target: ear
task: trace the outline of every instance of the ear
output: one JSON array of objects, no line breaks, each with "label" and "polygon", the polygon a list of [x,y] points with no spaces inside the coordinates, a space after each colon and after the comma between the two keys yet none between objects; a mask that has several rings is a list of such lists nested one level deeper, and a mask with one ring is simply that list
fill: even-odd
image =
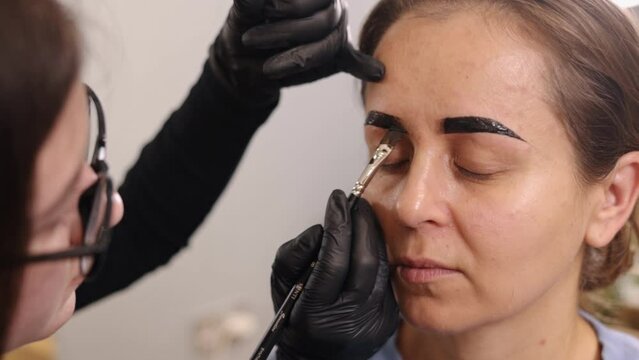
[{"label": "ear", "polygon": [[608,245],[615,235],[623,226],[632,214],[639,194],[639,151],[634,151],[623,155],[617,162],[616,166],[606,179],[602,183],[604,194],[603,198],[596,206],[591,221],[587,226],[585,239],[587,244],[596,248],[600,248]]}]

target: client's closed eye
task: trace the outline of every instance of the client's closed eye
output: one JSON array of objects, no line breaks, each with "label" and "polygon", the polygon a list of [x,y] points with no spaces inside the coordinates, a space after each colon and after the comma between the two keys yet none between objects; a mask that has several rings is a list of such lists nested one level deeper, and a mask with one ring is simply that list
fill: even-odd
[{"label": "client's closed eye", "polygon": [[455,166],[460,175],[475,180],[483,181],[490,180],[493,175],[495,175],[495,173],[483,173],[475,171],[470,170],[463,167],[456,163],[455,162]]},{"label": "client's closed eye", "polygon": [[410,165],[410,159],[406,158],[404,159],[398,160],[394,162],[392,162],[386,161],[381,167],[382,170],[389,173],[402,173],[408,170],[408,169]]},{"label": "client's closed eye", "polygon": [[452,162],[454,169],[457,173],[459,175],[467,179],[475,181],[487,181],[493,179],[497,175],[504,171],[500,169],[497,166],[480,163],[476,161],[463,160],[462,158],[454,157]]},{"label": "client's closed eye", "polygon": [[411,163],[413,150],[406,140],[403,140],[395,146],[394,150],[384,162],[381,167],[381,170],[393,174],[397,174],[406,172],[409,168]]}]

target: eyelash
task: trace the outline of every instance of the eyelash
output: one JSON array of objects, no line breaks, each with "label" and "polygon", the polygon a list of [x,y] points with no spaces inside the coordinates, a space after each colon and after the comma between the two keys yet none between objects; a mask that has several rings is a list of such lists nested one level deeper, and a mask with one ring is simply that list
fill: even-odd
[{"label": "eyelash", "polygon": [[[460,175],[475,181],[486,181],[490,180],[494,174],[491,173],[487,174],[473,172],[460,166],[456,163],[455,166]],[[385,164],[380,167],[387,173],[401,173],[405,171],[410,161],[408,160],[402,160],[402,161],[390,164]]]},{"label": "eyelash", "polygon": [[[453,163],[454,167],[459,175],[469,180],[477,182],[485,182],[491,180],[496,173],[480,173],[469,170],[458,164],[458,162],[453,159]],[[413,157],[407,157],[391,163],[385,163],[380,166],[381,170],[389,174],[399,174],[403,173],[407,171]]]},{"label": "eyelash", "polygon": [[454,163],[455,168],[456,168],[460,175],[475,181],[484,181],[491,180],[492,176],[496,174],[492,173],[479,173],[471,171],[463,167],[456,163]]},{"label": "eyelash", "polygon": [[381,167],[382,170],[388,173],[399,173],[403,172],[407,169],[410,162],[409,158],[396,162],[388,164],[384,163]]}]

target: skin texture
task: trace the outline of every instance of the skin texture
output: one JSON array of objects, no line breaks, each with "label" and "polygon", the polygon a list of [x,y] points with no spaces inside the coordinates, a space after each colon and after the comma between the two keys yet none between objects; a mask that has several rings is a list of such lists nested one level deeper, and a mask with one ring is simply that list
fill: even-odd
[{"label": "skin texture", "polygon": [[[39,152],[35,166],[34,192],[31,213],[32,234],[27,251],[31,254],[49,253],[80,245],[83,231],[77,205],[81,194],[96,181],[97,176],[85,161],[89,142],[89,132],[87,96],[84,84],[75,82],[54,127]],[[25,268],[17,308],[9,331],[8,348],[14,348],[30,342],[44,338],[52,334],[64,324],[72,315],[75,307],[75,291],[84,278],[80,275],[78,258],[58,261],[30,264]],[[120,196],[116,193],[113,199],[112,225],[118,224],[123,214],[123,206]]]},{"label": "skin texture", "polygon": [[[401,142],[372,182],[365,195],[379,219],[385,236],[390,263],[398,266],[393,277],[393,286],[404,320],[396,343],[405,359],[595,359],[599,357],[596,337],[591,327],[578,315],[578,283],[584,245],[605,246],[630,215],[637,197],[637,153],[625,154],[611,175],[599,184],[584,185],[577,180],[576,158],[561,120],[548,102],[544,56],[546,50],[521,37],[497,15],[474,11],[459,11],[447,17],[435,19],[408,14],[395,23],[383,37],[374,55],[386,65],[387,75],[380,84],[368,84],[365,99],[366,111],[378,111],[398,117],[409,136]],[[497,120],[524,140],[493,133],[443,133],[445,117],[476,116]],[[386,131],[367,125],[365,132],[367,143],[372,153]],[[413,272],[412,276],[404,270],[422,266],[425,260],[437,263],[436,270]]]}]

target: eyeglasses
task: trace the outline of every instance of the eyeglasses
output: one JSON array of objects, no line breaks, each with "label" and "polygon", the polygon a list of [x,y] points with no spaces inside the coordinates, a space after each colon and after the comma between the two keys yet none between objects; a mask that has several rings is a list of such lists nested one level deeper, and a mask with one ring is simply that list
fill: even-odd
[{"label": "eyeglasses", "polygon": [[104,115],[102,106],[96,94],[90,87],[86,86],[89,102],[91,130],[90,137],[95,133],[96,139],[93,149],[87,153],[87,161],[98,176],[96,182],[81,194],[79,205],[79,211],[84,232],[82,245],[58,252],[26,256],[21,262],[38,262],[80,257],[80,272],[88,281],[95,277],[103,264],[106,251],[110,242],[110,223],[112,204],[113,186],[112,181],[108,174],[108,166],[106,162],[106,133]]}]

